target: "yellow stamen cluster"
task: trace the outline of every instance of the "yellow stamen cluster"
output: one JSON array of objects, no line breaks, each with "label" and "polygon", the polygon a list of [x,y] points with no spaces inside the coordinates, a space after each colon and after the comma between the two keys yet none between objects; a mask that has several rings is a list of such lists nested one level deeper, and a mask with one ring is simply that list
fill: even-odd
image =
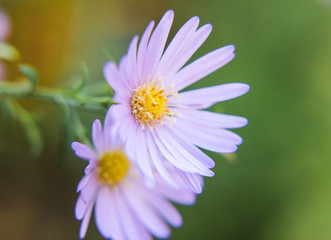
[{"label": "yellow stamen cluster", "polygon": [[130,162],[125,154],[121,151],[111,151],[113,152],[108,152],[101,156],[98,163],[97,172],[98,177],[100,182],[106,184],[110,185],[114,187],[118,183],[123,180],[123,179],[127,174],[129,170],[130,164]]},{"label": "yellow stamen cluster", "polygon": [[164,116],[168,116],[172,117],[173,114],[170,111],[167,104],[167,97],[174,92],[170,92],[166,94],[161,81],[155,82],[148,82],[136,88],[131,99],[131,104],[132,112],[135,117],[136,121],[139,121],[143,130],[147,125],[150,129],[158,123],[163,124],[162,119]]}]

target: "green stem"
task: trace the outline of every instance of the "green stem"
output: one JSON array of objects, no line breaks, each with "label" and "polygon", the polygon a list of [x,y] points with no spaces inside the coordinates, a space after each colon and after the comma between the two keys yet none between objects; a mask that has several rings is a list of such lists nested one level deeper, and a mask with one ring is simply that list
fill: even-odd
[{"label": "green stem", "polygon": [[78,93],[73,94],[72,92],[68,91],[68,92],[41,86],[37,88],[35,92],[29,97],[33,99],[61,104],[65,103],[73,107],[81,107],[90,110],[103,110],[107,109],[110,105],[115,103],[111,97],[105,97],[107,96],[99,97],[89,96]]},{"label": "green stem", "polygon": [[27,96],[31,94],[35,89],[35,88],[31,83],[27,81],[21,80],[22,81],[14,82],[0,82],[0,94],[9,95],[17,99],[19,99]]},{"label": "green stem", "polygon": [[76,88],[72,90],[68,90],[56,89],[41,86],[37,87],[37,82],[38,77],[37,72],[33,71],[29,68],[25,66],[21,66],[21,70],[28,76],[27,79],[14,82],[0,82],[0,95],[7,95],[11,96],[16,99],[29,98],[49,102],[54,102],[58,104],[66,104],[72,107],[83,108],[88,110],[97,111],[104,110],[108,109],[110,105],[115,103],[111,97],[105,96],[90,96],[82,94],[81,89]]}]

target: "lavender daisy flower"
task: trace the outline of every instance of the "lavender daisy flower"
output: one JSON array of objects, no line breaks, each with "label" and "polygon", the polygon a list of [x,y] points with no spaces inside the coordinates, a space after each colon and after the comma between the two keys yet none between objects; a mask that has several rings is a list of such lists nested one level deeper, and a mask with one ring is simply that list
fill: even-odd
[{"label": "lavender daisy flower", "polygon": [[[175,188],[171,186],[156,172],[154,174],[156,182],[156,187],[152,190],[147,188],[142,180],[136,164],[129,160],[110,125],[110,118],[107,114],[103,129],[99,120],[95,120],[92,127],[92,137],[94,149],[86,145],[73,141],[72,146],[77,156],[88,161],[89,163],[85,170],[85,175],[78,184],[77,191],[80,192],[76,205],[75,212],[76,218],[82,222],[79,234],[80,238],[84,238],[88,227],[93,208],[95,205],[95,222],[100,232],[105,238],[120,239],[152,239],[152,235],[161,238],[166,238],[170,236],[170,229],[166,222],[175,227],[181,226],[182,222],[181,216],[174,206],[168,201],[170,200],[180,204],[189,205],[195,203],[195,194],[187,188],[183,182],[180,183],[181,188]],[[170,173],[176,179],[176,174]]]},{"label": "lavender daisy flower", "polygon": [[115,91],[114,100],[119,104],[111,106],[112,115],[117,123],[118,130],[125,143],[127,152],[137,163],[147,185],[154,186],[154,180],[152,168],[155,167],[163,178],[171,184],[176,185],[164,166],[168,161],[172,167],[191,189],[198,193],[202,191],[196,175],[211,176],[215,174],[209,169],[214,167],[214,161],[197,147],[220,153],[231,153],[237,150],[237,145],[242,144],[242,137],[226,129],[243,127],[248,123],[246,118],[211,112],[203,110],[218,102],[235,98],[248,92],[249,85],[241,83],[232,83],[180,92],[186,87],[194,83],[223,66],[234,58],[234,45],[229,45],[213,51],[185,66],[184,65],[208,37],[212,29],[211,25],[207,24],[199,28],[199,17],[193,17],[182,26],[170,43],[166,50],[164,50],[167,39],[174,17],[174,11],[168,10],[157,25],[153,32],[154,20],[149,23],[138,45],[138,36],[134,37],[131,42],[127,54],[122,57],[118,66],[113,62],[106,63],[104,67],[104,74],[107,81]]},{"label": "lavender daisy flower", "polygon": [[9,18],[5,12],[0,8],[0,42],[4,42],[8,37],[10,33],[11,27],[10,21]]},{"label": "lavender daisy flower", "polygon": [[[6,13],[0,8],[0,45],[4,42],[5,42],[9,35],[10,31],[10,21]],[[4,64],[1,60],[0,62],[0,81],[3,81],[7,74],[6,73],[6,69]]]}]

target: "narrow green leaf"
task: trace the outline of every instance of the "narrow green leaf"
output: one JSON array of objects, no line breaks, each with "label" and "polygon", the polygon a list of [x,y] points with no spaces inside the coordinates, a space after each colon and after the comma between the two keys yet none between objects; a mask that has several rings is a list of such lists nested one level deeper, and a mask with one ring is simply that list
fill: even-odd
[{"label": "narrow green leaf", "polygon": [[86,130],[80,119],[79,114],[75,111],[73,112],[72,113],[72,119],[74,132],[76,136],[79,140],[81,142],[87,145],[92,146],[92,144],[89,137],[87,137]]},{"label": "narrow green leaf", "polygon": [[75,86],[73,88],[64,91],[64,94],[74,95],[79,94],[84,91],[85,87],[86,88],[89,77],[89,71],[87,65],[84,63],[82,66],[82,73],[81,77],[78,78],[74,83]]},{"label": "narrow green leaf", "polygon": [[36,88],[38,83],[39,75],[38,71],[33,67],[27,64],[21,64],[19,67],[20,72],[27,78],[34,87],[34,89]]},{"label": "narrow green leaf", "polygon": [[12,99],[11,104],[12,104],[11,108],[14,109],[17,121],[19,122],[22,127],[24,131],[28,141],[31,147],[30,151],[32,155],[37,156],[42,152],[43,146],[42,137],[39,129],[35,121],[29,112],[26,111],[19,103]]},{"label": "narrow green leaf", "polygon": [[10,138],[10,136],[14,128],[14,124],[15,120],[13,115],[12,117],[12,113],[11,111],[7,109],[7,98],[3,97],[0,97],[0,143],[0,150],[4,149],[6,146]]},{"label": "narrow green leaf", "polygon": [[59,145],[58,164],[60,165],[66,160],[70,149],[70,144],[72,140],[72,130],[73,126],[71,118],[71,110],[70,106],[63,101],[61,104],[61,107],[64,113],[64,119],[63,126],[61,126],[61,130],[62,134],[60,135],[61,137],[61,142],[60,140]]},{"label": "narrow green leaf", "polygon": [[18,50],[13,46],[7,43],[0,43],[0,58],[10,62],[15,62],[19,60],[20,56],[20,54]]}]

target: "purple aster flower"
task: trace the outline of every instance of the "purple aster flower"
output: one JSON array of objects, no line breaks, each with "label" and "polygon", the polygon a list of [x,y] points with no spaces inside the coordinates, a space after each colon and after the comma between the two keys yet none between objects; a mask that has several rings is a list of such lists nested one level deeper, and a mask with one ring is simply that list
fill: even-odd
[{"label": "purple aster flower", "polygon": [[[146,187],[142,180],[136,164],[128,159],[121,144],[119,142],[115,132],[111,127],[109,114],[107,114],[103,129],[99,120],[95,120],[92,127],[92,137],[94,149],[86,145],[73,141],[72,146],[77,156],[88,161],[89,163],[85,170],[85,175],[78,184],[77,191],[80,192],[76,205],[75,212],[76,218],[82,222],[79,234],[80,238],[84,238],[87,230],[93,207],[95,206],[95,222],[100,232],[105,238],[120,239],[152,239],[152,235],[161,238],[166,238],[170,236],[170,229],[167,223],[175,227],[181,226],[182,222],[181,216],[174,206],[168,201],[170,200],[180,204],[189,205],[195,202],[195,194],[182,182],[179,183],[180,188],[175,188],[170,185],[156,172],[154,172],[156,186],[152,190]],[[175,173],[170,172],[170,175],[180,181]]]},{"label": "purple aster flower", "polygon": [[[10,32],[10,21],[6,13],[0,8],[0,44],[4,42],[7,38]],[[0,62],[0,81],[4,81],[3,80],[6,76],[6,69],[4,64],[1,60]]]},{"label": "purple aster flower", "polygon": [[138,36],[134,37],[131,42],[127,54],[122,57],[118,66],[113,62],[106,63],[104,67],[104,74],[107,81],[115,91],[114,100],[119,104],[111,106],[111,111],[121,137],[125,143],[127,152],[136,162],[148,186],[153,186],[154,180],[152,169],[155,167],[163,178],[175,186],[176,184],[167,171],[165,165],[169,164],[192,190],[201,193],[201,186],[195,175],[211,176],[215,174],[209,169],[214,167],[214,161],[197,147],[203,148],[214,152],[229,153],[236,151],[238,145],[242,144],[242,137],[226,129],[243,127],[248,123],[246,118],[202,110],[216,103],[235,98],[248,92],[249,86],[243,83],[232,83],[186,91],[181,91],[186,87],[194,83],[223,66],[234,58],[234,45],[229,45],[213,51],[185,66],[184,65],[208,37],[212,29],[211,25],[207,24],[199,28],[199,17],[193,17],[182,26],[170,43],[165,51],[164,50],[169,32],[174,18],[174,13],[171,9],[165,13],[153,32],[154,20],[149,23],[138,45]]},{"label": "purple aster flower", "polygon": [[4,42],[10,34],[11,26],[9,18],[5,12],[0,8],[0,42]]}]

